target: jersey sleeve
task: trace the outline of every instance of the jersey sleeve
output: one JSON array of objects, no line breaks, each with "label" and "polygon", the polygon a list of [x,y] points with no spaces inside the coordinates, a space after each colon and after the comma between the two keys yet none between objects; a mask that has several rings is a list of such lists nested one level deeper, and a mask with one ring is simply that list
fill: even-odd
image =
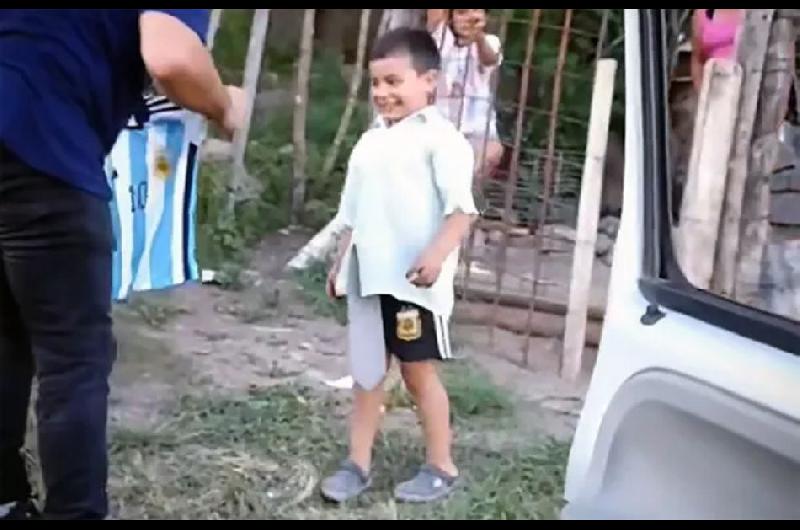
[{"label": "jersey sleeve", "polygon": [[210,20],[210,9],[144,9],[143,12],[151,11],[155,12],[159,12],[173,16],[179,20],[195,32],[200,38],[203,43],[206,43]]},{"label": "jersey sleeve", "polygon": [[472,189],[475,156],[471,145],[462,135],[453,129],[451,134],[441,134],[435,146],[432,157],[432,161],[435,184],[443,204],[444,215],[448,216],[456,212],[460,212],[470,215],[478,214],[475,204]]}]

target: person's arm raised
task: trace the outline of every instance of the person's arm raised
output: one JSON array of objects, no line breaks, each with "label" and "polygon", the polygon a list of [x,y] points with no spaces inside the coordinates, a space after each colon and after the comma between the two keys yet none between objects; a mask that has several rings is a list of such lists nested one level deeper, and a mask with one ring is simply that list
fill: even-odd
[{"label": "person's arm raised", "polygon": [[210,54],[197,33],[175,16],[156,11],[144,11],[139,18],[142,57],[147,70],[159,90],[175,104],[206,116],[228,135],[241,126],[243,119],[244,95],[240,88],[224,86]]},{"label": "person's arm raised", "polygon": [[448,9],[426,9],[426,26],[429,32],[432,32],[439,28],[441,24],[446,23],[448,18]]}]

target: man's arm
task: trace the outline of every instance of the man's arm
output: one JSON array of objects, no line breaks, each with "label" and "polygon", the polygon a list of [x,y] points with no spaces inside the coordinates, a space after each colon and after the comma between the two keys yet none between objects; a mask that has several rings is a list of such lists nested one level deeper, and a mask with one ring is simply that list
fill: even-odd
[{"label": "man's arm", "polygon": [[242,119],[243,94],[237,88],[224,86],[214,65],[213,60],[197,32],[175,16],[157,11],[144,11],[139,18],[142,57],[147,70],[160,91],[172,101],[184,108],[204,115],[229,134],[239,127]]}]

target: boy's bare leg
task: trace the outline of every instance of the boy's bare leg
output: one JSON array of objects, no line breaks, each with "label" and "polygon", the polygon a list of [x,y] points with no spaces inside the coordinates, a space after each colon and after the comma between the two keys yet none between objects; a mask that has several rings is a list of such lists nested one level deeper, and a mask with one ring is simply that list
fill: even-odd
[{"label": "boy's bare leg", "polygon": [[320,488],[321,494],[326,500],[339,503],[345,502],[358,496],[371,485],[370,472],[373,443],[380,425],[385,392],[382,382],[376,389],[369,391],[356,387],[354,394],[354,402],[350,420],[350,452],[348,460],[342,463],[338,470],[322,481]]},{"label": "boy's bare leg", "polygon": [[453,461],[451,452],[452,434],[450,423],[450,415],[449,398],[441,381],[436,367],[433,362],[403,363],[402,368],[403,377],[407,388],[415,400],[418,407],[426,441],[427,463],[452,477],[458,476],[458,470]]},{"label": "boy's bare leg", "polygon": [[382,408],[385,398],[384,384],[380,384],[376,389],[369,391],[356,388],[354,394],[354,408],[351,416],[350,435],[350,460],[361,468],[367,475],[371,467],[373,444],[382,420]]}]

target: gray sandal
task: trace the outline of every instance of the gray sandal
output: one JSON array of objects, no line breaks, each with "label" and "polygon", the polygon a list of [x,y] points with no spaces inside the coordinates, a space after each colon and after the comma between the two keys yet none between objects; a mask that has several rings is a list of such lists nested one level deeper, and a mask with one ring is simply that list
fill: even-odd
[{"label": "gray sandal", "polygon": [[361,494],[371,486],[371,478],[357,464],[347,459],[334,474],[323,480],[320,490],[323,498],[327,501],[337,503],[343,503],[353,499]]},{"label": "gray sandal", "polygon": [[429,465],[424,465],[420,469],[416,476],[409,481],[399,484],[395,490],[395,497],[397,501],[407,503],[428,503],[440,500],[450,495],[455,488],[458,482],[458,477],[453,477],[434,467]]}]

